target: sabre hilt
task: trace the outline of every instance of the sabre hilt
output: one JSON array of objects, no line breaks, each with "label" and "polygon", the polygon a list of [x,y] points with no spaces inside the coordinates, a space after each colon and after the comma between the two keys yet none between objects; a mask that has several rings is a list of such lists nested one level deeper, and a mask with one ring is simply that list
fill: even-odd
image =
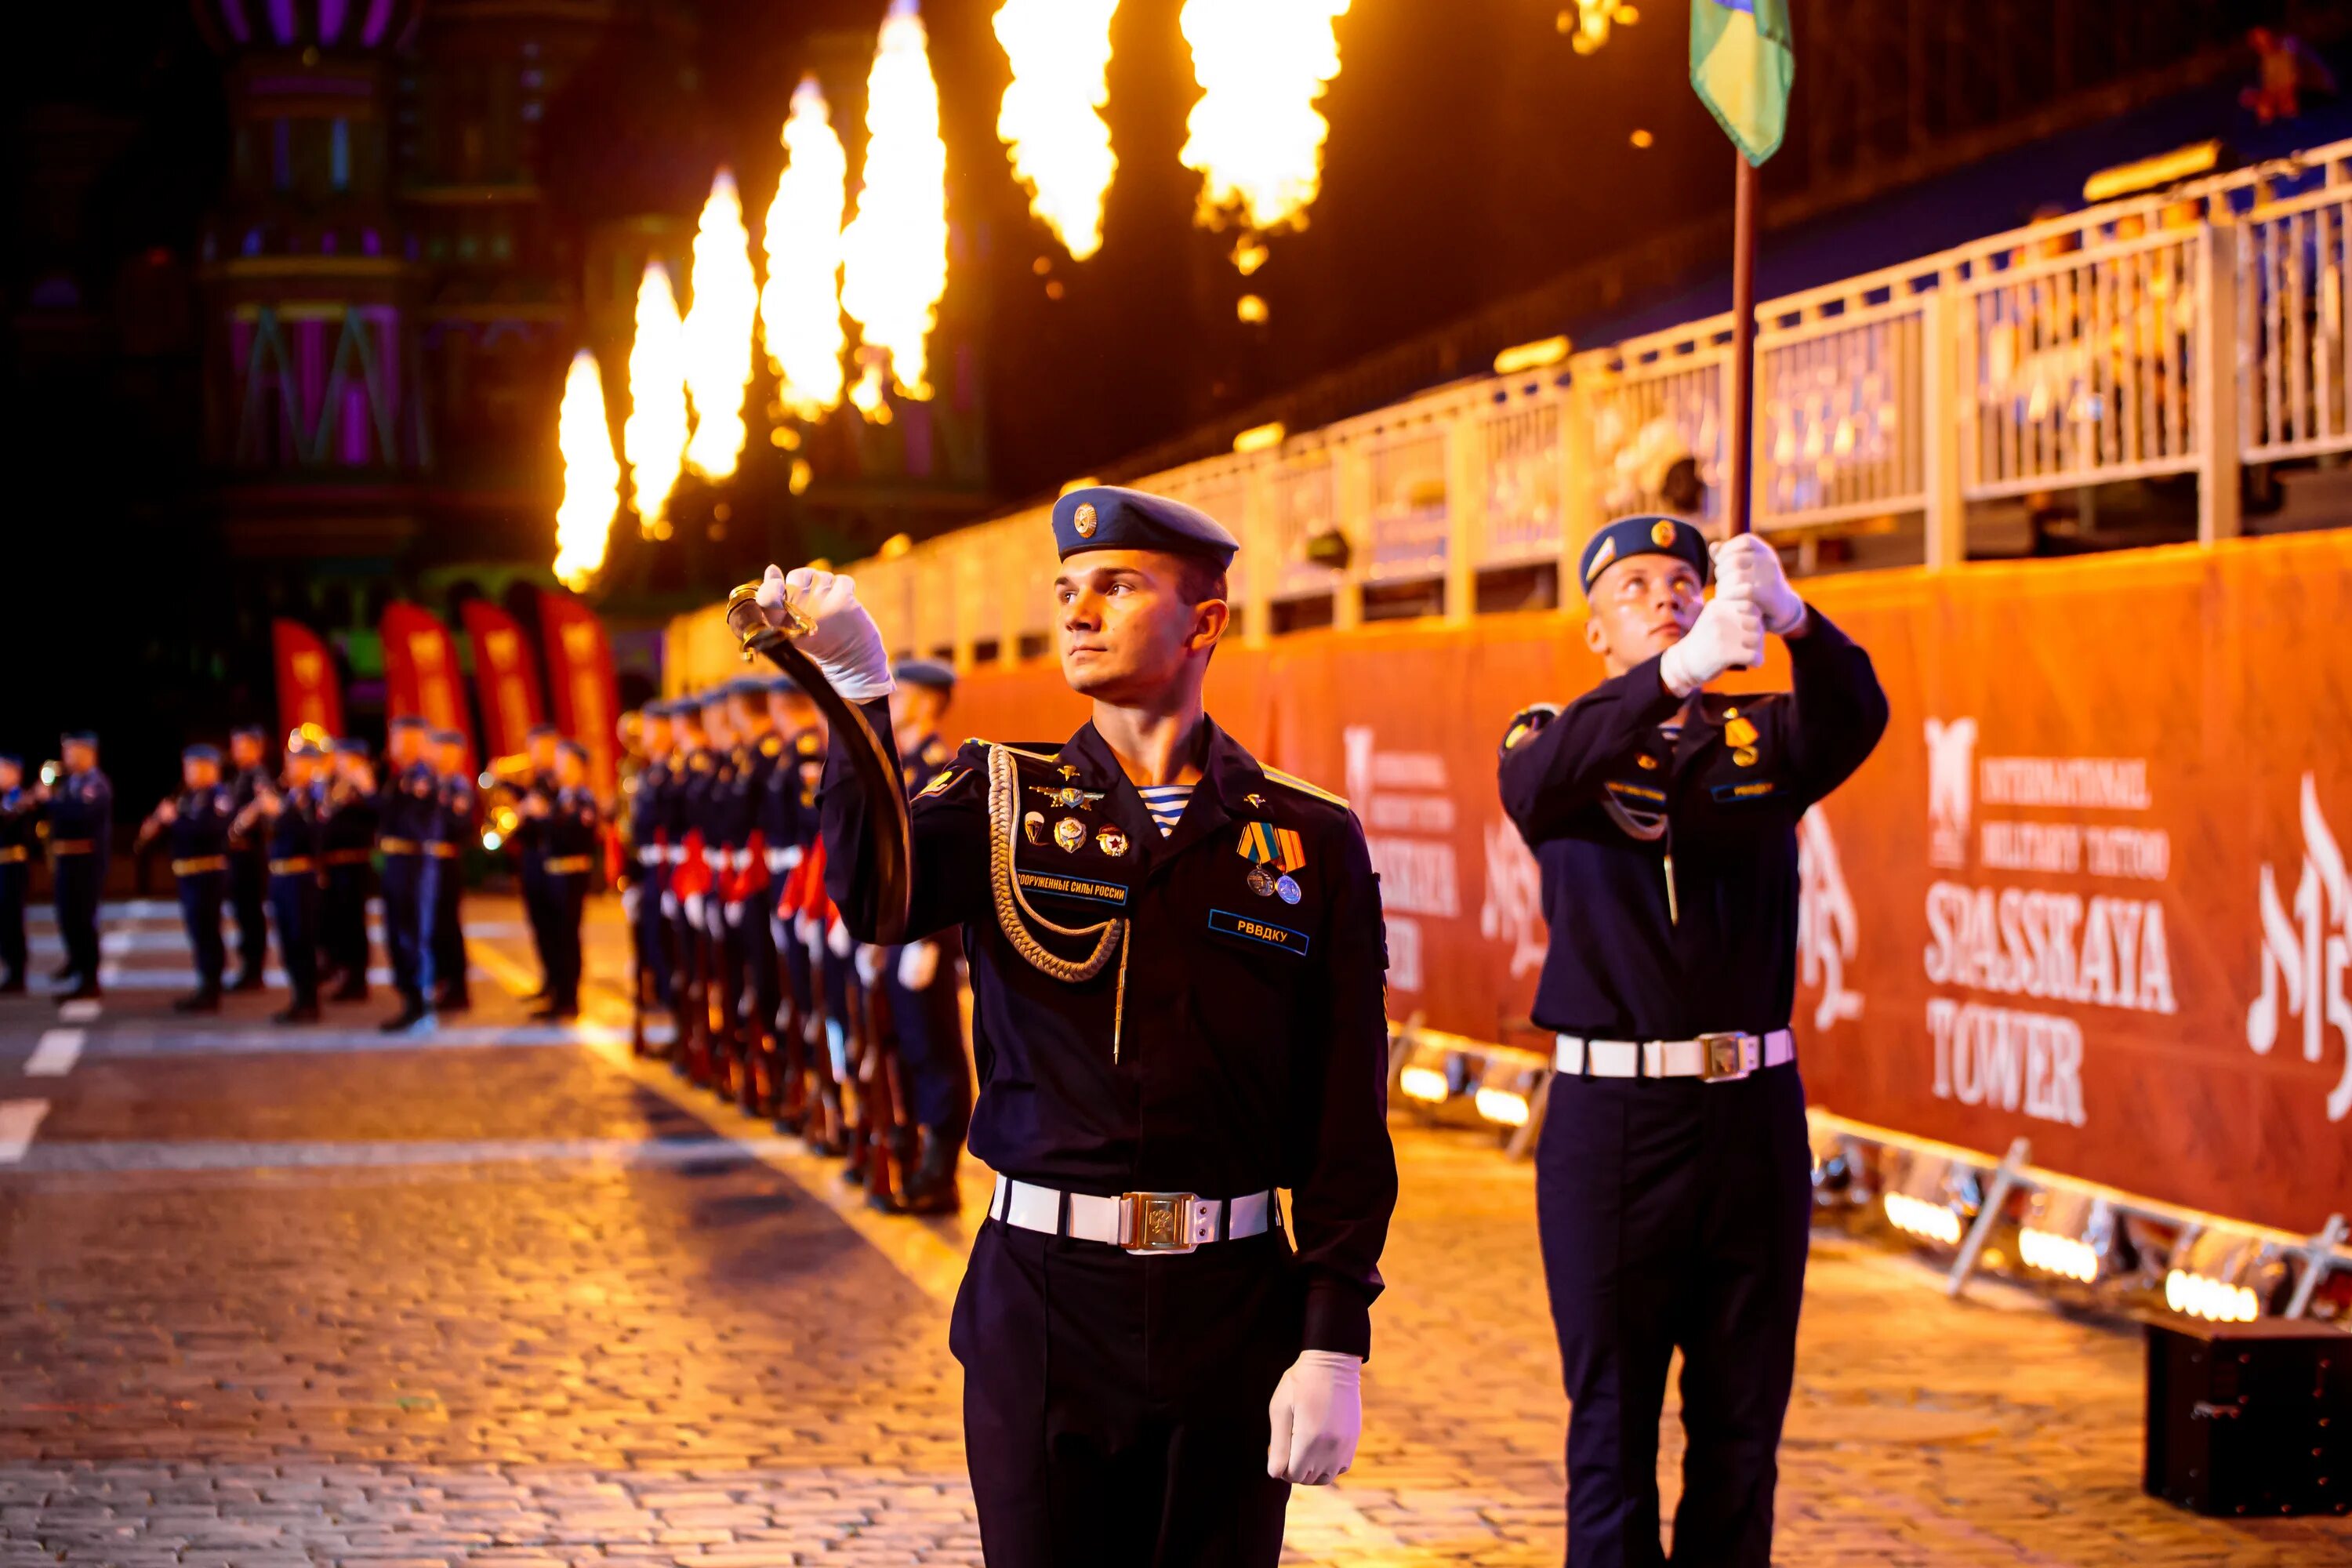
[{"label": "sabre hilt", "polygon": [[757,597],[762,584],[756,581],[740,584],[730,593],[722,614],[731,632],[737,637],[743,659],[749,663],[754,652],[765,652],[776,643],[803,637],[814,629],[814,623],[786,598],[782,607],[788,623],[781,627],[772,624]]}]

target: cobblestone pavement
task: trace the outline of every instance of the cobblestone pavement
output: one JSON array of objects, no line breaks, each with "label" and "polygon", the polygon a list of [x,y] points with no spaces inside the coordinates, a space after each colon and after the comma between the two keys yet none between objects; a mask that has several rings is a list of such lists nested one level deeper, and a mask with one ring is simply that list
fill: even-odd
[{"label": "cobblestone pavement", "polygon": [[[978,1563],[943,1326],[970,1223],[893,1221],[864,1211],[824,1163],[629,1056],[613,994],[580,1030],[528,1029],[500,981],[528,979],[510,907],[478,914],[477,1012],[426,1038],[384,1040],[373,1009],[337,1009],[321,1030],[270,1032],[271,998],[237,997],[220,1020],[174,1021],[163,1007],[183,955],[162,908],[113,921],[117,984],[98,1017],[66,1023],[42,1000],[0,1003],[0,1564],[456,1564]],[[1780,1493],[1781,1563],[2315,1563],[2352,1562],[2352,1528],[2340,1521],[2200,1521],[2138,1494],[2139,1342],[1990,1287],[1955,1305],[1906,1261],[1824,1237],[1816,1247]],[[1368,1436],[1343,1484],[1295,1496],[1286,1561],[1328,1566],[1556,1563],[1564,1530],[1559,1452],[1565,1415],[1536,1256],[1528,1177],[1475,1138],[1399,1128],[1406,1178],[1367,1383]],[[617,934],[607,914],[594,926],[592,965],[618,973]]]}]

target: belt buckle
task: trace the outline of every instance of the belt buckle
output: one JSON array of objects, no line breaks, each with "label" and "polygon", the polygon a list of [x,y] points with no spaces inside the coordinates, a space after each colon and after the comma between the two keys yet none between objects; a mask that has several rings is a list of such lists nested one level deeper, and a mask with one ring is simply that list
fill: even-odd
[{"label": "belt buckle", "polygon": [[1743,1037],[1739,1032],[1701,1033],[1697,1037],[1703,1051],[1702,1082],[1735,1081],[1748,1077],[1751,1070],[1745,1061],[1741,1047]]},{"label": "belt buckle", "polygon": [[1132,1192],[1120,1195],[1120,1246],[1129,1253],[1190,1253],[1197,1248],[1192,1238],[1192,1219],[1197,1194]]}]

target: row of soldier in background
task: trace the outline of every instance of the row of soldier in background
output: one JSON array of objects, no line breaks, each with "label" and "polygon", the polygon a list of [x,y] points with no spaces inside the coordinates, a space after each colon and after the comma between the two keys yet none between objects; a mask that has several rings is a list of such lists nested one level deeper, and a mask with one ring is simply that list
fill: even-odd
[{"label": "row of soldier in background", "polygon": [[[817,798],[827,743],[824,717],[803,691],[782,678],[739,679],[694,697],[648,705],[624,731],[633,763],[624,784],[628,828],[624,899],[634,942],[638,1048],[668,1055],[677,1071],[836,1158],[877,1208],[894,1213],[944,1214],[957,1207],[957,1169],[970,1110],[971,1087],[961,1004],[961,948],[954,932],[890,949],[854,943],[824,889]],[[938,731],[952,698],[953,672],[932,660],[908,660],[897,667],[892,716],[909,793],[919,792],[954,754]],[[643,1023],[648,1013],[667,1013],[674,1024],[667,1047],[650,1047]]]},{"label": "row of soldier in background", "polygon": [[[291,998],[274,1021],[291,1025],[320,1019],[321,1002],[362,1003],[369,995],[368,900],[380,893],[399,1012],[382,1026],[390,1032],[430,1027],[436,1013],[470,1006],[461,910],[463,851],[478,832],[478,797],[462,736],[411,717],[394,720],[381,772],[363,741],[303,729],[289,736],[281,773],[269,773],[266,733],[255,726],[234,731],[226,758],[207,743],[183,752],[183,789],[161,801],[140,826],[133,853],[165,847],[194,959],[196,987],[172,1004],[179,1013],[216,1013],[226,992],[261,990],[271,923]],[[24,905],[31,856],[45,847],[51,865],[64,962],[55,973],[60,1002],[100,995],[99,910],[112,840],[112,786],[98,765],[98,736],[81,731],[63,736],[60,759],[27,788],[20,758],[0,755],[0,992],[22,992],[25,980]],[[506,795],[530,926],[546,975],[541,1016],[567,1017],[578,1012],[581,908],[598,865],[603,816],[586,784],[585,750],[544,728],[533,731],[528,756],[502,761],[488,776]],[[229,977],[223,910],[233,912],[239,967]]]}]

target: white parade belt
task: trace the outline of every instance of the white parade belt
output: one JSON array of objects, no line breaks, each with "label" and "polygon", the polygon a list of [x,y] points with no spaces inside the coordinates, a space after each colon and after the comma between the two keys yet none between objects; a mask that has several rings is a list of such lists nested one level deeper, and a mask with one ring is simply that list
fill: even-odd
[{"label": "white parade belt", "polygon": [[772,874],[780,874],[796,868],[803,857],[800,846],[789,846],[782,847],[770,847],[765,849],[766,863]]},{"label": "white parade belt", "polygon": [[989,1216],[1023,1229],[1117,1246],[1134,1254],[1187,1253],[1207,1243],[1260,1236],[1280,1222],[1270,1192],[1262,1192],[1225,1200],[1204,1199],[1186,1193],[1130,1193],[1110,1197],[1068,1193],[998,1175]]},{"label": "white parade belt", "polygon": [[1618,1079],[1695,1078],[1712,1082],[1743,1079],[1760,1068],[1783,1065],[1795,1060],[1794,1037],[1790,1030],[1782,1027],[1764,1036],[1738,1032],[1708,1033],[1693,1039],[1637,1041],[1582,1038],[1567,1035],[1557,1036],[1554,1066],[1566,1076]]}]

